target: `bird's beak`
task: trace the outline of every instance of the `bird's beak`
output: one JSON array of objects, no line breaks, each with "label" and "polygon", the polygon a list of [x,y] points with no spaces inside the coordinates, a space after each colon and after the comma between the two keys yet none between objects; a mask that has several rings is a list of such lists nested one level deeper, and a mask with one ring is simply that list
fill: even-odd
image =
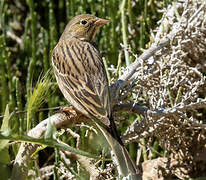
[{"label": "bird's beak", "polygon": [[109,22],[109,20],[99,18],[95,21],[95,25],[100,26],[101,26]]}]

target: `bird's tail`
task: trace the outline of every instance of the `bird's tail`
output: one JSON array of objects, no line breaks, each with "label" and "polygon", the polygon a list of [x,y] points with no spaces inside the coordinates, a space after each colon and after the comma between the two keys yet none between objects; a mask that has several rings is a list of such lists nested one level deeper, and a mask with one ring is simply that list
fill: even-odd
[{"label": "bird's tail", "polygon": [[111,156],[113,160],[113,161],[117,167],[119,177],[127,177],[131,179],[132,180],[140,180],[141,178],[141,177],[136,166],[132,160],[128,152],[124,146],[122,141],[118,133],[114,122],[112,118],[110,128],[111,129],[107,130],[103,127],[97,123],[96,124],[98,128],[104,136],[106,139],[111,149]]},{"label": "bird's tail", "polygon": [[109,119],[110,121],[109,129],[108,130],[112,137],[118,141],[120,145],[124,146],[124,145],[117,130],[113,117],[112,115]]}]

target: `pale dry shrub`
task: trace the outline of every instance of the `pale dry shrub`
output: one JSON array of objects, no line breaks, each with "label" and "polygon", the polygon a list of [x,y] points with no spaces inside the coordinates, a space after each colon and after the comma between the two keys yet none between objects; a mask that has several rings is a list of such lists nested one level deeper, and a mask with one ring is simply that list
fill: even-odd
[{"label": "pale dry shrub", "polygon": [[[175,3],[164,10],[164,14],[159,24],[159,28],[153,32],[152,43],[147,46],[156,46],[164,36],[174,35],[169,45],[160,50],[146,61],[139,60],[139,66],[130,80],[133,82],[122,91],[122,99],[119,99],[119,103],[133,103],[133,111],[137,110],[142,111],[141,121],[140,125],[137,120],[128,130],[125,136],[126,142],[136,141],[140,142],[140,137],[144,137],[157,138],[160,145],[170,154],[170,158],[177,160],[178,164],[175,165],[173,173],[177,176],[182,179],[186,177],[194,177],[200,175],[205,175],[206,169],[206,113],[205,109],[206,103],[206,83],[205,79],[206,67],[206,5],[205,1],[189,0]],[[144,103],[144,109],[135,106],[134,104],[140,101]],[[133,54],[136,58],[138,61],[137,55]]]}]

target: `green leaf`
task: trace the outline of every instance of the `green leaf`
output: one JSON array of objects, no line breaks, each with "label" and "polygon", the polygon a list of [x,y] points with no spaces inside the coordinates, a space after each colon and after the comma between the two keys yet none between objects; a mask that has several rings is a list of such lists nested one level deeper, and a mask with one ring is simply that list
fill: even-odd
[{"label": "green leaf", "polygon": [[39,151],[43,150],[49,146],[45,145],[40,145],[42,146],[38,146],[34,153],[29,157],[33,158],[34,158],[34,157]]},{"label": "green leaf", "polygon": [[7,103],[6,109],[4,114],[3,123],[2,121],[1,131],[5,131],[9,129],[9,107]]},{"label": "green leaf", "polygon": [[[6,164],[10,162],[10,159],[8,149],[8,144],[9,140],[0,140],[0,162],[4,164]],[[1,131],[3,131],[3,134],[8,134],[9,132],[9,119],[10,117],[9,112],[9,108],[7,103],[6,109],[4,114],[3,123],[2,121]]]},{"label": "green leaf", "polygon": [[52,125],[50,120],[49,120],[47,125],[47,129],[45,133],[44,138],[46,140],[51,140],[55,138],[54,135],[54,134],[56,131],[55,126]]},{"label": "green leaf", "polygon": [[8,147],[6,147],[0,151],[0,163],[5,164],[9,164],[10,162],[10,158],[8,150]]},{"label": "green leaf", "polygon": [[4,164],[0,163],[0,171],[1,179],[5,179],[6,180],[7,178],[8,180],[11,175],[11,173],[8,166]]},{"label": "green leaf", "polygon": [[[7,103],[6,109],[4,115],[3,122],[2,123],[1,130],[4,134],[9,132],[9,108]],[[0,143],[0,151],[5,148],[8,144],[9,140],[1,140]]]},{"label": "green leaf", "polygon": [[69,146],[64,143],[57,142],[57,141],[53,139],[51,140],[46,140],[43,138],[33,138],[25,135],[21,135],[13,134],[12,135],[8,134],[4,134],[0,132],[0,139],[4,139],[14,141],[24,142],[33,143],[40,145],[51,146],[49,147],[59,148],[59,149],[67,151],[84,156],[91,158],[98,159],[100,159],[101,158],[97,156],[88,152],[83,151]]}]

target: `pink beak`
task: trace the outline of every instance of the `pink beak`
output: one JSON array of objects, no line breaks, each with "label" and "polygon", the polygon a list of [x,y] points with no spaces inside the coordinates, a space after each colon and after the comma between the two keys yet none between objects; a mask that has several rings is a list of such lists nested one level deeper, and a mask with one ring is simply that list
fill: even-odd
[{"label": "pink beak", "polygon": [[95,23],[97,26],[101,26],[109,22],[109,20],[98,18]]}]

